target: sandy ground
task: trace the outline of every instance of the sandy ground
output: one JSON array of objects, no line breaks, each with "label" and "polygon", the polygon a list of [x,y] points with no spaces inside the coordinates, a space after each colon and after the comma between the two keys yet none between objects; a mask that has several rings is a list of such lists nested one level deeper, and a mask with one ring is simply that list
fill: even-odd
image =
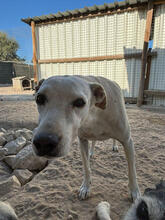
[{"label": "sandy ground", "polygon": [[25,90],[21,91],[12,87],[13,86],[0,86],[0,95],[21,95],[26,94],[27,95],[28,94],[29,95],[34,93],[34,91],[30,90]]},{"label": "sandy ground", "polygon": [[[20,189],[4,196],[1,200],[5,200],[9,201],[16,211],[21,220],[57,220],[66,219],[69,214],[73,215],[73,219],[88,220],[92,219],[94,214],[95,208],[100,201],[105,200],[111,204],[111,215],[113,220],[123,219],[121,218],[127,210],[131,203],[127,185],[127,165],[122,147],[119,143],[119,153],[112,152],[112,140],[97,142],[94,157],[91,161],[92,177],[91,197],[85,201],[80,201],[76,195],[82,180],[82,164],[79,149],[77,143],[73,144],[70,154],[63,158],[55,159],[29,183]],[[146,187],[154,187],[155,183],[165,176],[165,115],[164,113],[156,112],[134,108],[129,108],[127,111],[131,127],[136,151],[138,181],[142,193]],[[37,125],[37,115],[36,106],[33,101],[8,102],[4,101],[0,103],[0,127],[8,128],[15,127],[26,127],[32,129]]]}]

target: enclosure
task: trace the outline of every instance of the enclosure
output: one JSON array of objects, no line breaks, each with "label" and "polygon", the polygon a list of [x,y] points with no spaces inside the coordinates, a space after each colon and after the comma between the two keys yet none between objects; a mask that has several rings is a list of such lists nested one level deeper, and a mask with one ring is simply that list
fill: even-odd
[{"label": "enclosure", "polygon": [[16,77],[25,76],[31,78],[33,78],[33,66],[31,65],[25,64],[20,62],[4,61],[0,61],[0,85],[12,84],[12,78]]},{"label": "enclosure", "polygon": [[[165,102],[165,75],[164,73],[165,39],[164,35],[165,31],[165,6],[164,1],[132,0],[125,1],[78,9],[72,11],[60,12],[53,14],[31,18],[21,19],[32,27],[33,45],[34,52],[33,55],[34,67],[37,80],[54,75],[66,75],[73,74],[102,76],[115,81],[119,84],[127,101],[130,102],[136,102],[138,96],[138,105],[145,103],[158,106],[164,106]],[[152,49],[148,49],[148,43]]]}]

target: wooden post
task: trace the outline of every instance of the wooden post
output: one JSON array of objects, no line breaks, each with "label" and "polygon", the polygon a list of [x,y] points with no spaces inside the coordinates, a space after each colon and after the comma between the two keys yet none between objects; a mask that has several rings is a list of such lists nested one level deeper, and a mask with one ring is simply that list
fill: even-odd
[{"label": "wooden post", "polygon": [[[145,81],[144,86],[144,90],[148,90],[149,84],[150,75],[151,65],[151,58],[153,57],[149,56],[147,58],[147,67]],[[148,53],[148,54],[151,53],[151,48],[149,48]]]},{"label": "wooden post", "polygon": [[37,58],[36,43],[35,28],[35,22],[33,21],[31,21],[32,35],[33,49],[33,62],[34,76],[34,82],[36,85],[38,81],[37,68]]},{"label": "wooden post", "polygon": [[147,57],[148,45],[150,37],[151,29],[153,14],[153,9],[154,3],[153,5],[153,0],[150,0],[148,3],[148,9],[146,21],[146,27],[145,31],[144,42],[142,56],[141,73],[140,83],[139,86],[139,90],[137,102],[137,106],[140,107],[142,105],[143,101],[144,87],[145,77],[146,65],[147,61]]}]

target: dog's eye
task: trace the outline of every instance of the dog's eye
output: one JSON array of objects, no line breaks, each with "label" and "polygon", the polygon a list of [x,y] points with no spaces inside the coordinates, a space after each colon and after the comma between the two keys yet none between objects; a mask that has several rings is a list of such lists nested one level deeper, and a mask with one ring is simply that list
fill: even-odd
[{"label": "dog's eye", "polygon": [[85,102],[82,98],[79,98],[77,99],[72,103],[73,107],[78,107],[79,108],[83,107],[86,103]]},{"label": "dog's eye", "polygon": [[39,105],[44,105],[46,101],[46,97],[43,95],[39,94],[36,99],[36,103]]}]

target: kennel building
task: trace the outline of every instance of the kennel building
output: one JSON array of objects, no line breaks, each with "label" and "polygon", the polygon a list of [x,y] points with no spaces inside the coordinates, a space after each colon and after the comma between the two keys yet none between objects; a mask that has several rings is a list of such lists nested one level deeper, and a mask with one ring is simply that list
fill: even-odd
[{"label": "kennel building", "polygon": [[33,60],[35,76],[35,81],[55,75],[87,75],[102,76],[115,81],[119,84],[123,92],[126,102],[137,102],[139,107],[144,103],[159,106],[165,106],[165,0],[125,0],[125,1],[110,3],[61,12],[53,14],[22,19],[22,21],[30,25],[32,29],[33,49]]}]

